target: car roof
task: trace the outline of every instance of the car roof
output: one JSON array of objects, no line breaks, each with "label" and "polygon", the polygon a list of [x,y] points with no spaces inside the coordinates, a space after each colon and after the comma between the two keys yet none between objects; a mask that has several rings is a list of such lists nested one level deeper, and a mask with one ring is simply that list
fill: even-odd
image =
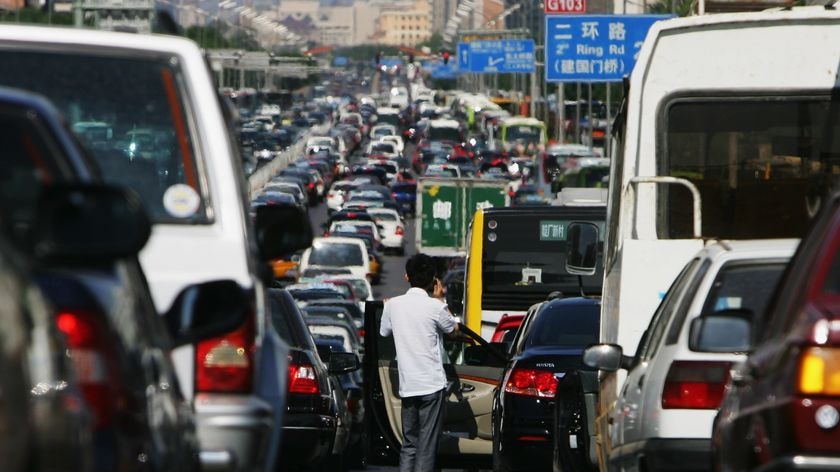
[{"label": "car roof", "polygon": [[699,251],[697,256],[703,258],[730,260],[761,258],[788,257],[792,257],[799,243],[799,239],[790,238],[783,239],[739,240],[735,241],[725,240],[716,241],[711,243]]}]

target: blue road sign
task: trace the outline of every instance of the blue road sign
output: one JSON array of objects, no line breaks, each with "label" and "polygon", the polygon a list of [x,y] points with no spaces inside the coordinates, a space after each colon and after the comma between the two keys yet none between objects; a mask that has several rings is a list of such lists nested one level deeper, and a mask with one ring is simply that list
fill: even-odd
[{"label": "blue road sign", "polygon": [[668,15],[582,15],[569,16],[546,15],[545,68],[547,82],[593,82],[620,81],[625,75],[629,75],[636,61],[637,56],[649,29],[654,22],[672,17]]},{"label": "blue road sign", "polygon": [[469,71],[469,43],[458,43],[457,48],[458,66],[460,70],[465,71]]},{"label": "blue road sign", "polygon": [[431,77],[434,79],[457,79],[457,71],[453,64],[447,64],[439,63],[433,67],[431,73]]},{"label": "blue road sign", "polygon": [[459,64],[463,64],[462,72],[483,73],[533,73],[535,69],[535,46],[533,40],[507,39],[505,40],[482,40],[466,43],[468,47],[463,52],[463,57],[459,57]]}]

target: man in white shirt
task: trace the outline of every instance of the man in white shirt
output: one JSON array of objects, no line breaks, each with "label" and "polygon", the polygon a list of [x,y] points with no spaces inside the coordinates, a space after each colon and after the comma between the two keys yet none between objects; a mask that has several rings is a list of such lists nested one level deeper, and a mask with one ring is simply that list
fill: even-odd
[{"label": "man in white shirt", "polygon": [[400,457],[400,472],[422,472],[434,470],[442,421],[443,404],[446,379],[441,356],[443,334],[457,334],[458,324],[442,300],[443,292],[442,284],[436,276],[436,268],[433,257],[423,254],[417,254],[406,261],[406,277],[412,287],[403,295],[392,298],[385,303],[380,326],[380,336],[394,336],[399,375],[399,394],[401,398],[403,442]]}]

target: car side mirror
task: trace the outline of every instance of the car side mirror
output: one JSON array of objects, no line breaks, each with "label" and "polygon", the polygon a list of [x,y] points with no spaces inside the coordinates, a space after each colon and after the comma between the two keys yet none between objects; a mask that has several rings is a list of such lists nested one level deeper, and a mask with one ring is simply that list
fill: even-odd
[{"label": "car side mirror", "polygon": [[753,312],[747,309],[728,309],[700,315],[691,321],[689,333],[689,348],[694,351],[707,352],[748,352],[752,346],[751,340]]},{"label": "car side mirror", "polygon": [[621,346],[613,344],[596,344],[590,346],[585,349],[582,355],[582,360],[584,365],[606,371],[611,372],[621,369],[628,369],[632,360],[630,357],[623,355],[623,351]]},{"label": "car side mirror", "polygon": [[328,373],[335,375],[347,373],[357,370],[362,366],[358,356],[354,353],[344,352],[330,352],[329,361]]},{"label": "car side mirror", "polygon": [[313,238],[313,231],[306,211],[297,206],[261,205],[256,208],[255,224],[257,240],[261,258],[265,260],[277,259],[285,255],[311,246]]},{"label": "car side mirror", "polygon": [[244,323],[246,316],[252,312],[248,294],[238,283],[232,280],[217,280],[188,286],[179,293],[169,310],[163,316],[174,346],[191,344],[201,340],[214,337],[231,331]]},{"label": "car side mirror", "polygon": [[105,185],[89,184],[57,184],[43,188],[36,207],[36,216],[31,229],[31,239],[35,256],[41,258],[56,258],[68,260],[87,259],[109,260],[135,256],[145,245],[151,233],[151,224],[139,197],[131,191]]},{"label": "car side mirror", "polygon": [[565,265],[568,274],[592,276],[596,271],[597,255],[599,239],[598,228],[595,224],[584,222],[572,222],[567,227],[566,261]]}]

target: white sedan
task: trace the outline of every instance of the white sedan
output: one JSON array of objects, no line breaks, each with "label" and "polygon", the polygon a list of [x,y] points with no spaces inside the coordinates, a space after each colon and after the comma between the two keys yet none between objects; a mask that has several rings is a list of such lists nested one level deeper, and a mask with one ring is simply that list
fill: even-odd
[{"label": "white sedan", "polygon": [[405,225],[401,217],[398,212],[392,209],[384,208],[369,208],[367,211],[376,222],[380,229],[381,243],[384,250],[393,250],[402,256],[405,250],[404,245]]}]

